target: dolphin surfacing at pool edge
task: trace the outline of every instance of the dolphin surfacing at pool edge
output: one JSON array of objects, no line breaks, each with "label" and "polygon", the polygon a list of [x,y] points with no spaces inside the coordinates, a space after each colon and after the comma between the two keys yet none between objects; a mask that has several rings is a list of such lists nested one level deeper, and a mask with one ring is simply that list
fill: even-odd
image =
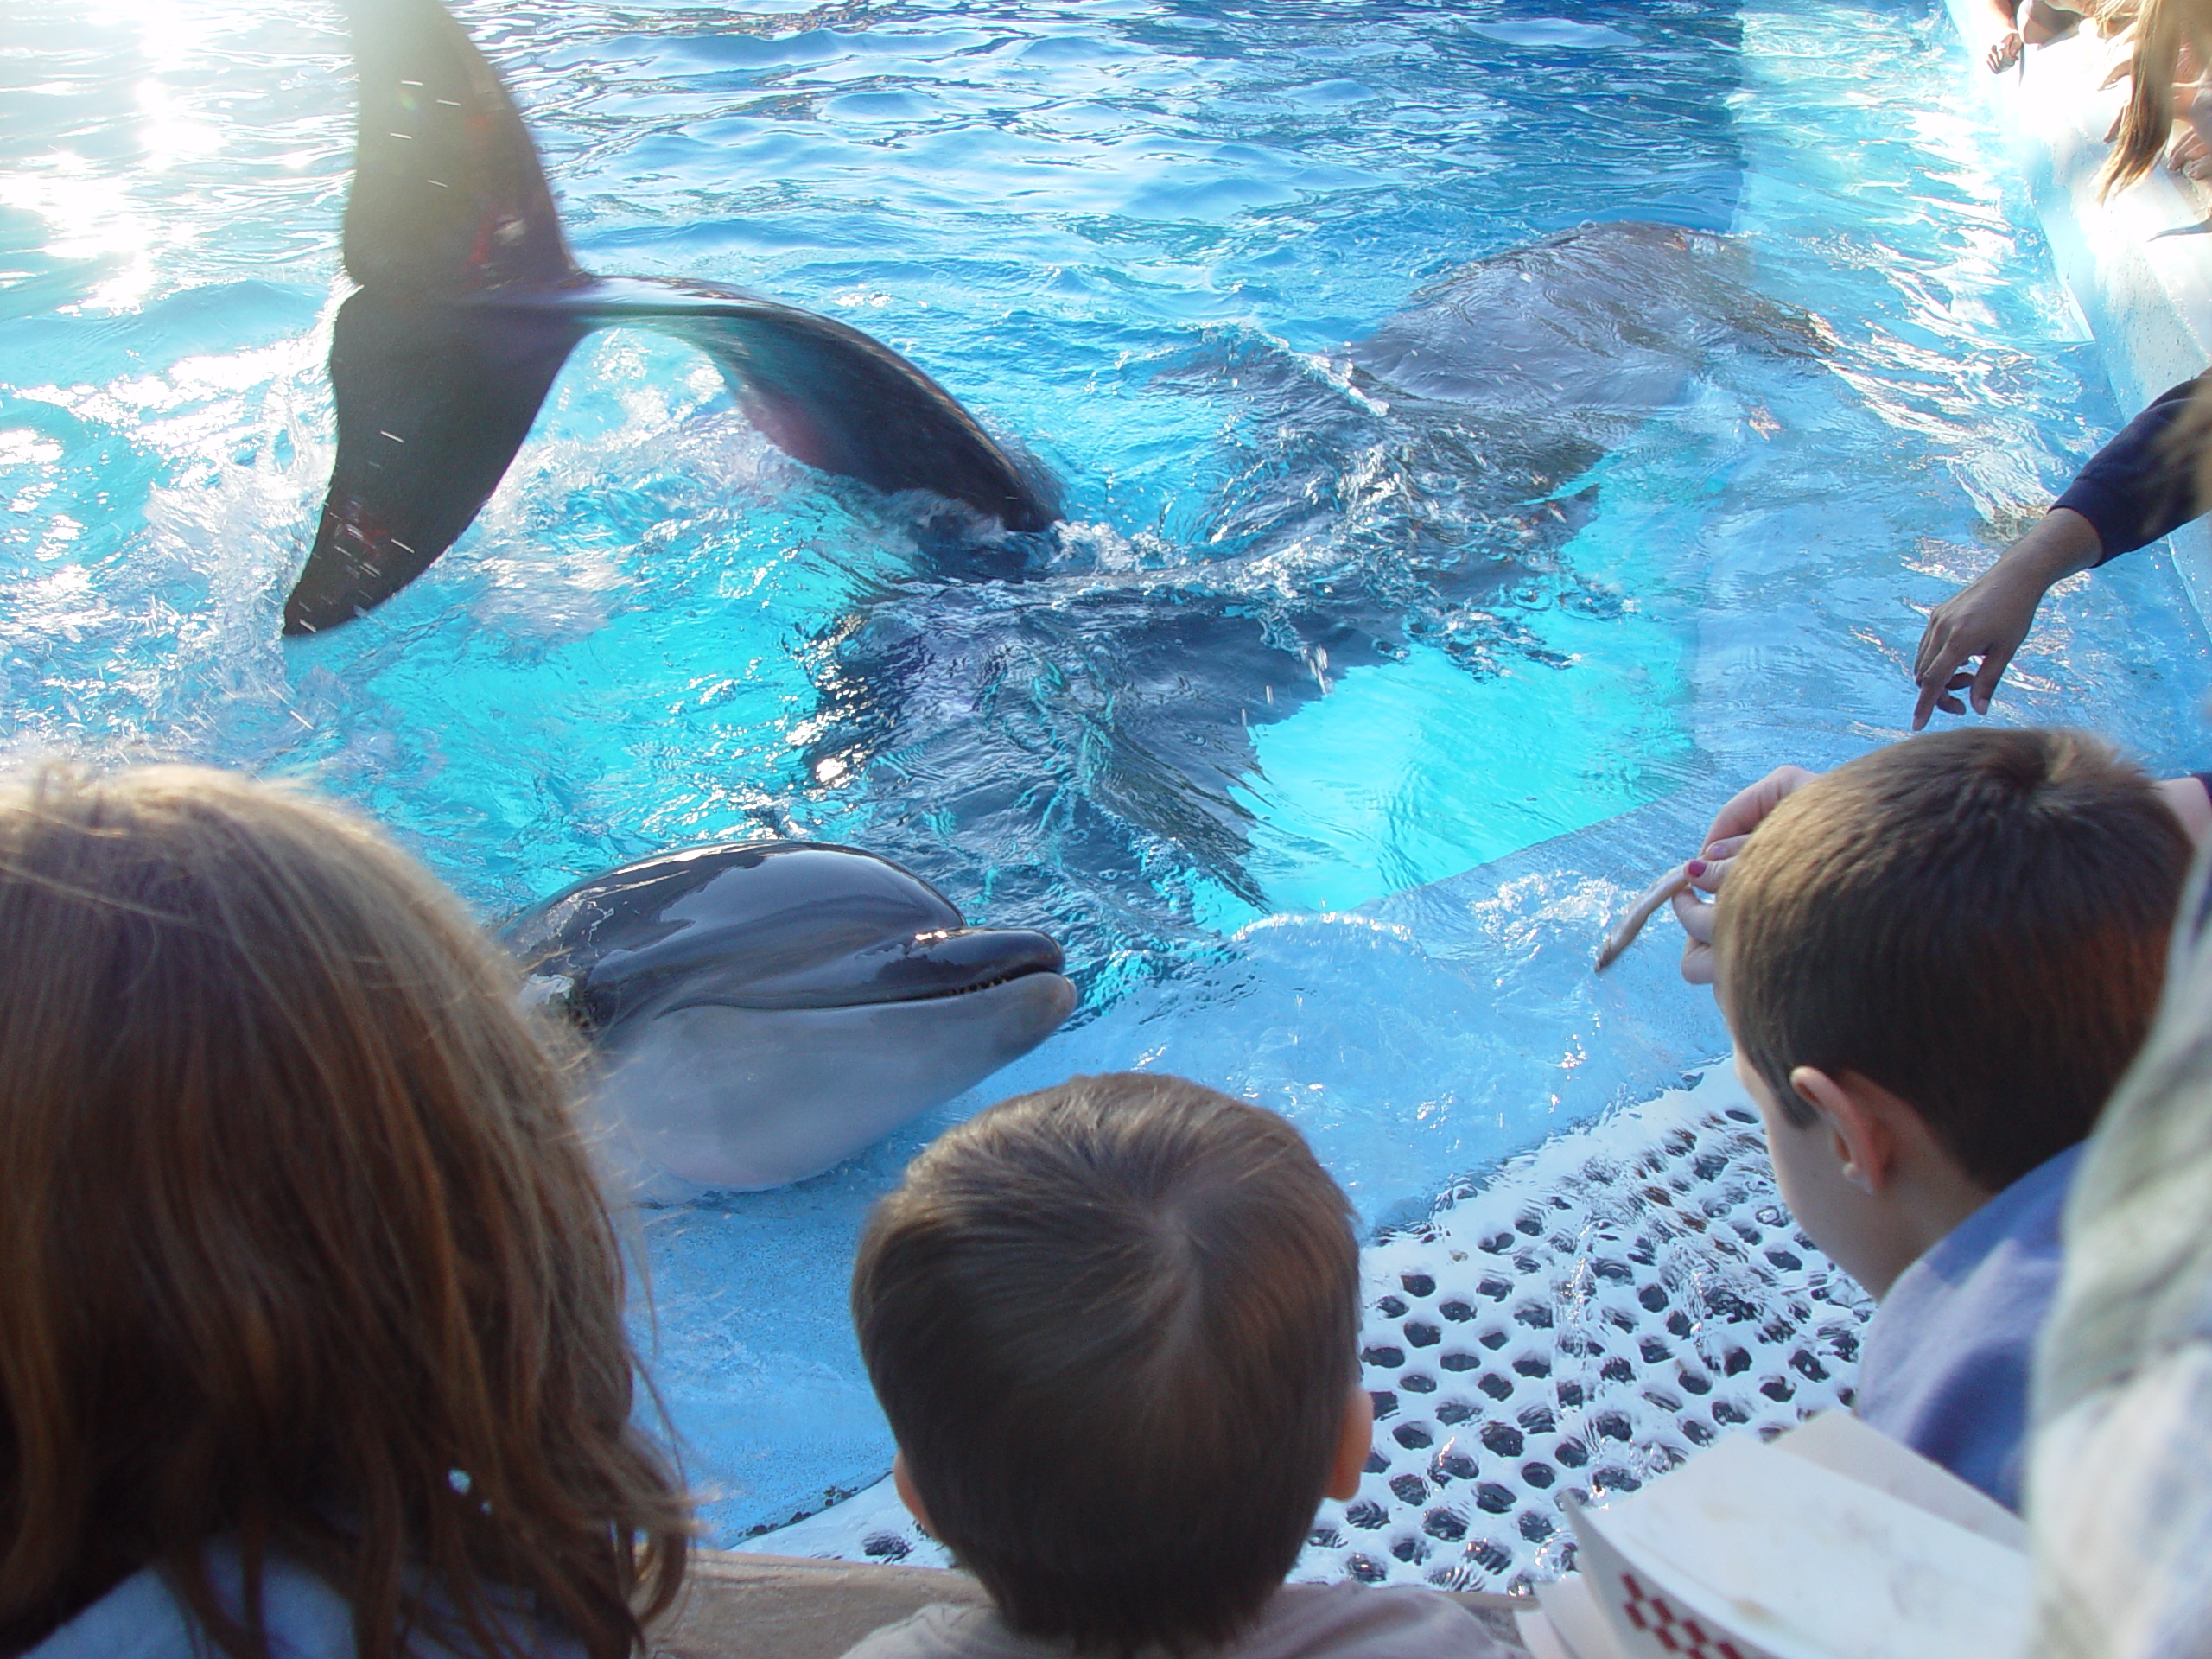
[{"label": "dolphin surfacing at pool edge", "polygon": [[957,910],[933,888],[889,861],[847,848],[799,842],[753,842],[679,849],[634,862],[578,883],[508,923],[500,938],[531,975],[531,985],[561,1005],[593,1041],[604,1063],[598,1097],[615,1158],[652,1198],[678,1188],[754,1189],[783,1185],[827,1169],[1033,1049],[1066,1020],[1077,1001],[1058,944],[1040,932],[967,927]]},{"label": "dolphin surfacing at pool edge", "polygon": [[779,448],[806,464],[891,492],[920,490],[958,502],[1014,531],[1041,530],[1060,516],[1051,480],[993,440],[960,404],[919,369],[868,335],[837,321],[720,283],[642,277],[601,278],[572,260],[536,149],[501,79],[435,0],[347,0],[360,86],[355,175],[344,219],[343,263],[359,289],[340,308],[330,358],[339,434],[338,455],[312,553],[283,610],[286,635],[327,631],[379,604],[417,576],[461,535],[493,492],[572,347],[597,327],[634,324],[680,336],[713,358],[750,419]]}]

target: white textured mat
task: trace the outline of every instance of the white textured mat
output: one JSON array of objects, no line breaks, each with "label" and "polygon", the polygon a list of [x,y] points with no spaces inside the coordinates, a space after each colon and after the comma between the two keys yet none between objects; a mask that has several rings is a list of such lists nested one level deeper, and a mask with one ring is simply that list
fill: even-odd
[{"label": "white textured mat", "polygon": [[[1722,1433],[1780,1427],[1849,1400],[1859,1336],[1872,1305],[1794,1230],[1776,1194],[1753,1109],[1724,1064],[1692,1086],[1568,1132],[1445,1198],[1428,1221],[1382,1239],[1366,1251],[1365,1375],[1378,1405],[1375,1452],[1358,1497],[1324,1506],[1295,1577],[1433,1583],[1461,1589],[1505,1589],[1556,1576],[1572,1560],[1557,1499],[1630,1490]],[[944,1551],[919,1533],[885,1480],[840,1505],[751,1541],[750,1548],[779,1554],[947,1565]]]}]

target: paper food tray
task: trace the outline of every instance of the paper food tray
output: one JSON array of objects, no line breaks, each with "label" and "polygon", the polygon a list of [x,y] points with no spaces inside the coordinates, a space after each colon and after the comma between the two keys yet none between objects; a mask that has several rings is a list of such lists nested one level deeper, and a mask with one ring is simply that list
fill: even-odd
[{"label": "paper food tray", "polygon": [[1725,1440],[1637,1493],[1599,1509],[1565,1504],[1579,1544],[1579,1573],[1539,1592],[1540,1612],[1522,1617],[1524,1639],[1539,1659],[2018,1659],[2026,1644],[2030,1578],[2018,1520],[1945,1471],[1843,1414],[1833,1414],[1769,1445],[1746,1436]]}]

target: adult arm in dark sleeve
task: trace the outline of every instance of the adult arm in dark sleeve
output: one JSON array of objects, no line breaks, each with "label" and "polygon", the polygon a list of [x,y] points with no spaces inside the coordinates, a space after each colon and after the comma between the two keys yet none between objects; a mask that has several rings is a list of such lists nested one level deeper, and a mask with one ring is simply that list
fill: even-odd
[{"label": "adult arm in dark sleeve", "polygon": [[2087,464],[2055,505],[2082,515],[2094,528],[2101,547],[2097,565],[2167,536],[2205,510],[2198,499],[2194,454],[2176,454],[2169,435],[2198,389],[2202,380],[2190,380],[2166,391]]},{"label": "adult arm in dark sleeve", "polygon": [[[1967,709],[1956,694],[1965,690],[1975,713],[1983,715],[2007,666],[2031,626],[2043,595],[2054,582],[2169,534],[2203,510],[2197,501],[2193,455],[2175,454],[2168,436],[2205,378],[2167,390],[2090,461],[2048,513],[2002,555],[1993,567],[1929,614],[1913,669],[1918,695],[1911,726],[1919,731],[1934,709],[1961,715]],[[1977,657],[1980,664],[1970,671],[1962,665]]]}]

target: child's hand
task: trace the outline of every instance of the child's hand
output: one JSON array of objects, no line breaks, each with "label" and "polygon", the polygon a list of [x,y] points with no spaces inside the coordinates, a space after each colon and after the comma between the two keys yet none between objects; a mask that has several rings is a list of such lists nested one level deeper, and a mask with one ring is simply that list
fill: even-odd
[{"label": "child's hand", "polygon": [[1698,896],[1700,890],[1717,895],[1729,866],[1758,825],[1786,797],[1820,774],[1796,766],[1782,766],[1726,802],[1707,829],[1700,856],[1686,866],[1691,886],[1673,899],[1673,906],[1687,936],[1681,970],[1684,980],[1692,984],[1712,984],[1713,976],[1711,944],[1715,905]]}]

